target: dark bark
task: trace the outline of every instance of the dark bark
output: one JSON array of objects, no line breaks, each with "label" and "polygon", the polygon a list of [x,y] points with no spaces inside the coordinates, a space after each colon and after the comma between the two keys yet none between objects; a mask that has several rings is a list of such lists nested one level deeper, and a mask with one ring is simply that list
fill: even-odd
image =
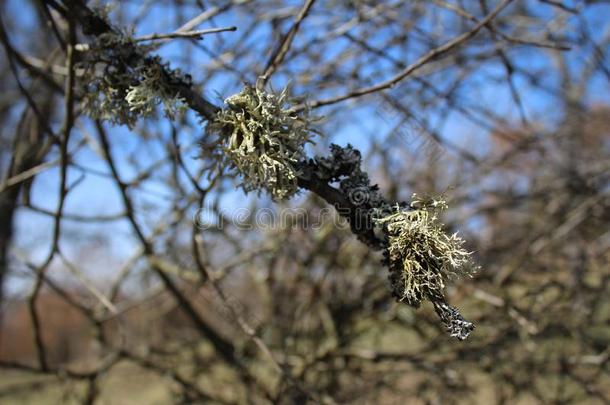
[{"label": "dark bark", "polygon": [[[8,250],[13,234],[13,222],[14,214],[20,189],[19,185],[16,185],[8,188],[0,193],[0,306],[4,301],[4,282],[5,276],[8,272],[9,263],[8,256]],[[1,313],[0,311],[0,325],[2,320]]]},{"label": "dark bark", "polygon": [[[30,108],[27,106],[18,125],[11,153],[11,161],[7,175],[7,179],[20,174],[36,166],[42,162],[51,145],[51,142],[44,142],[44,134],[46,123],[41,124]],[[5,188],[0,193],[0,306],[4,301],[4,283],[9,270],[9,250],[13,235],[14,218],[21,193],[27,201],[30,186],[34,177]],[[48,98],[42,102],[42,108],[38,106],[47,118],[50,114],[52,107],[52,95],[47,92]],[[40,91],[41,96],[46,92]]]}]

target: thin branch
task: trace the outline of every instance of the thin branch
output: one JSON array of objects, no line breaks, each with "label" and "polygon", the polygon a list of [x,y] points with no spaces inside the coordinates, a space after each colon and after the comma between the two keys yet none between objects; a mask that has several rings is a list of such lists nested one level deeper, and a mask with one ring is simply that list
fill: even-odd
[{"label": "thin branch", "polygon": [[17,174],[7,179],[0,184],[0,193],[4,191],[8,188],[23,182],[47,170],[56,166],[60,163],[59,159],[50,162],[46,162],[33,167],[27,170]]},{"label": "thin branch", "polygon": [[207,269],[201,259],[201,255],[200,251],[202,243],[202,238],[198,235],[193,235],[193,250],[198,251],[194,256],[199,259],[195,261],[199,271],[210,284],[220,299],[222,303],[229,311],[241,330],[248,338],[252,339],[261,352],[266,356],[275,370],[292,385],[317,403],[327,403],[334,404],[335,402],[329,398],[324,401],[318,395],[307,388],[300,382],[294,379],[289,370],[285,369],[275,357],[271,350],[257,334],[255,330],[244,318],[239,311],[235,309],[213,275]]},{"label": "thin branch", "polygon": [[572,14],[578,14],[579,12],[578,8],[571,7],[562,3],[562,2],[554,0],[539,0],[539,2],[555,7]]},{"label": "thin branch", "polygon": [[413,73],[426,64],[454,49],[473,37],[484,27],[491,21],[506,7],[514,0],[505,0],[496,7],[496,8],[469,31],[464,33],[441,46],[434,48],[408,67],[394,76],[387,80],[375,85],[358,89],[343,95],[321,100],[315,101],[306,105],[299,105],[292,108],[296,112],[308,108],[317,108],[322,106],[331,105],[339,102],[373,93],[390,88]]},{"label": "thin branch", "polygon": [[73,19],[69,19],[69,43],[67,47],[67,56],[68,76],[66,80],[65,99],[65,116],[61,131],[60,148],[60,192],[57,212],[55,216],[52,244],[51,249],[47,258],[43,264],[37,270],[36,280],[28,302],[29,310],[33,326],[35,343],[37,352],[41,370],[48,370],[44,344],[42,338],[40,320],[36,306],[37,301],[42,285],[45,273],[59,248],[59,242],[61,231],[61,224],[63,209],[69,189],[67,185],[67,177],[69,158],[68,148],[70,135],[75,121],[74,110],[75,99],[74,94],[75,73],[74,70],[75,59],[74,54],[74,46],[76,38],[75,23]]},{"label": "thin branch", "polygon": [[[492,33],[494,33],[507,42],[522,45],[534,46],[535,47],[553,49],[567,51],[571,50],[570,46],[566,44],[545,41],[532,38],[517,38],[504,33],[500,31],[491,23],[485,26],[485,28]],[[468,19],[474,23],[478,23],[478,19],[473,15],[469,13],[465,10],[453,4],[438,0],[433,0],[437,5],[451,11],[464,18]]]},{"label": "thin branch", "polygon": [[292,27],[282,39],[276,50],[271,56],[266,66],[264,74],[261,76],[261,80],[264,85],[275,71],[280,66],[289,50],[296,34],[300,27],[301,23],[308,14],[315,1],[316,0],[306,0],[306,1],[298,15]]},{"label": "thin branch", "polygon": [[144,255],[148,260],[150,265],[179,304],[182,309],[194,323],[202,335],[206,337],[213,345],[224,360],[229,364],[241,367],[238,360],[235,355],[235,350],[234,345],[211,328],[205,320],[201,317],[192,304],[182,293],[174,282],[166,272],[161,269],[158,262],[154,261],[154,250],[152,245],[145,236],[140,226],[136,220],[132,201],[127,192],[127,187],[120,177],[112,156],[110,152],[110,145],[103,127],[100,122],[96,122],[96,126],[105,158],[115,180],[120,192],[126,212],[126,218],[130,223],[133,230],[142,245]]},{"label": "thin branch", "polygon": [[95,287],[94,283],[81,271],[74,265],[59,251],[59,256],[62,261],[66,267],[82,284],[102,305],[112,313],[115,314],[117,313],[117,309],[107,297]]},{"label": "thin branch", "polygon": [[197,26],[221,13],[225,12],[236,4],[243,4],[248,2],[250,0],[230,2],[222,7],[213,7],[206,10],[184,24],[174,32],[177,32],[175,33],[192,31]]},{"label": "thin branch", "polygon": [[217,28],[208,29],[192,31],[177,31],[172,33],[162,34],[151,34],[135,38],[134,37],[134,41],[139,42],[159,40],[174,39],[178,38],[195,39],[203,39],[204,35],[223,32],[230,31],[236,31],[238,27],[232,26],[231,27]]}]

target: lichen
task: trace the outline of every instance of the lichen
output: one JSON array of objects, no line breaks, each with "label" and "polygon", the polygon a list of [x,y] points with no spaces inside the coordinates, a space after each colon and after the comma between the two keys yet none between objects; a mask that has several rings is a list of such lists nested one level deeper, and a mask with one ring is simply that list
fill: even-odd
[{"label": "lichen", "polygon": [[456,234],[445,233],[438,219],[439,213],[448,207],[443,199],[423,199],[414,194],[410,207],[396,206],[393,212],[374,221],[384,229],[386,236],[385,260],[388,267],[392,293],[397,299],[418,308],[423,300],[427,299],[433,302],[435,309],[453,336],[464,339],[474,327],[471,323],[464,320],[456,309],[446,304],[443,294],[446,282],[450,277],[473,273],[476,268],[471,265],[471,253],[463,248],[464,240]]},{"label": "lichen", "polygon": [[138,45],[129,34],[109,32],[98,36],[95,43],[91,44],[81,65],[88,72],[84,78],[87,82],[84,98],[84,111],[93,118],[109,121],[116,124],[123,124],[133,127],[139,118],[154,115],[159,105],[167,117],[173,119],[177,113],[186,109],[186,105],[180,97],[175,85],[181,83],[190,84],[190,77],[182,74],[179,69],[172,69],[157,56],[150,56],[146,47]]},{"label": "lichen", "polygon": [[150,66],[144,67],[139,75],[139,80],[137,84],[130,86],[125,99],[129,105],[131,111],[142,116],[148,116],[154,113],[157,107],[161,105],[166,116],[171,119],[174,119],[176,114],[186,108],[185,103],[167,83],[165,79],[167,72],[165,68],[159,64],[151,64]]},{"label": "lichen", "polygon": [[240,185],[246,192],[256,190],[267,190],[274,200],[286,200],[298,191],[297,178],[299,174],[298,163],[305,158],[304,145],[311,141],[316,132],[311,127],[312,118],[305,112],[299,116],[290,110],[292,104],[288,98],[287,89],[277,94],[247,84],[242,91],[225,100],[226,108],[222,109],[208,126],[208,132],[215,134],[219,137],[217,143],[219,147],[217,155],[221,165],[235,169],[240,175],[242,181]]},{"label": "lichen", "polygon": [[451,276],[464,274],[470,261],[471,253],[463,248],[464,240],[455,233],[450,235],[444,232],[438,220],[438,214],[447,207],[445,201],[439,199],[423,200],[414,195],[410,209],[401,208],[397,206],[394,212],[375,221],[386,229],[388,239],[387,254],[390,269],[393,294],[400,300],[417,307],[424,298],[432,296],[442,292],[445,286],[445,280]]}]

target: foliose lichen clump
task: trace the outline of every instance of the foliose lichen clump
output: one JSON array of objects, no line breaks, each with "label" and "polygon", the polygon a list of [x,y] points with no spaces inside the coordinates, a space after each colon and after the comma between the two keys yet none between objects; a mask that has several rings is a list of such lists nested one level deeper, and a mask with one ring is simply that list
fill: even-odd
[{"label": "foliose lichen clump", "polygon": [[463,246],[464,240],[456,234],[445,233],[438,219],[439,213],[448,207],[443,199],[421,199],[415,194],[409,208],[396,206],[394,212],[374,220],[385,230],[386,240],[385,261],[388,267],[392,293],[397,299],[418,308],[422,300],[427,299],[433,302],[436,311],[452,336],[465,339],[474,327],[470,322],[464,320],[458,311],[446,303],[443,294],[447,279],[454,276],[471,274],[476,269],[471,265],[470,254]]},{"label": "foliose lichen clump", "polygon": [[138,118],[149,116],[155,113],[158,106],[162,106],[163,111],[167,117],[172,118],[179,112],[185,110],[186,106],[176,89],[178,84],[190,85],[190,77],[182,74],[179,69],[172,69],[157,56],[149,56],[147,47],[138,45],[129,34],[109,32],[98,36],[85,54],[82,64],[87,73],[84,78],[87,82],[84,98],[85,112],[93,118],[107,120],[116,124],[124,124],[133,127]]},{"label": "foliose lichen clump", "polygon": [[277,95],[254,86],[246,85],[242,91],[225,100],[226,108],[222,109],[208,126],[208,131],[218,136],[219,152],[217,156],[222,166],[233,168],[240,174],[242,182],[240,185],[246,192],[256,190],[267,190],[274,200],[288,199],[298,191],[297,179],[299,172],[298,163],[305,158],[304,147],[316,133],[311,126],[312,119],[305,113],[298,115],[289,110],[293,103],[289,100],[286,89]]}]

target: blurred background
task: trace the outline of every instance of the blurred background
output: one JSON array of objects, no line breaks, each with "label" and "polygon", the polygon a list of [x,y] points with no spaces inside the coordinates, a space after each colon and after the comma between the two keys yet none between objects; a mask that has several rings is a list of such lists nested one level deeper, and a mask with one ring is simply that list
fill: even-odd
[{"label": "blurred background", "polygon": [[[243,193],[233,172],[213,170],[213,159],[200,151],[206,125],[193,111],[170,120],[160,112],[129,127],[98,122],[82,114],[78,99],[83,87],[76,70],[75,118],[63,162],[59,136],[66,127],[67,23],[54,7],[71,1],[3,0],[0,4],[2,54],[0,65],[0,403],[164,404],[169,403],[256,404],[346,403],[363,404],[608,404],[610,399],[610,2],[601,0],[514,0],[477,33],[446,53],[437,55],[387,88],[356,97],[357,90],[391,80],[429,52],[470,31],[502,2],[494,0],[372,1],[133,0],[88,2],[91,7],[103,7],[114,27],[135,36],[235,26],[238,30],[154,42],[152,53],[192,76],[195,90],[217,105],[262,74],[284,37],[295,34],[287,55],[267,84],[278,91],[289,85],[291,94],[310,102],[321,135],[307,150],[310,156],[327,154],[329,143],[352,144],[363,153],[363,167],[389,201],[408,201],[413,193],[445,196],[450,208],[442,219],[449,233],[459,231],[481,270],[471,278],[451,280],[448,298],[477,328],[463,343],[448,336],[428,302],[417,310],[392,299],[381,255],[360,243],[332,209],[318,197],[304,191],[286,203],[274,203],[266,194]],[[91,41],[77,29],[77,42]]]}]

